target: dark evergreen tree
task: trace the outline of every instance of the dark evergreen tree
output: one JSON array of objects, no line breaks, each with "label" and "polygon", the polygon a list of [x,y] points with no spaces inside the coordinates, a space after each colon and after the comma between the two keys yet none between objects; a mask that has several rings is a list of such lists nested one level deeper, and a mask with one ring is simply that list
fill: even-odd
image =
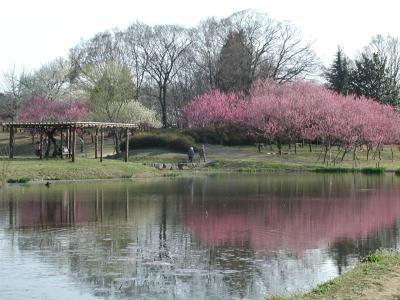
[{"label": "dark evergreen tree", "polygon": [[236,32],[230,32],[228,35],[224,45],[221,50],[217,66],[217,88],[225,92],[233,91],[238,92],[246,92],[250,87],[251,83],[251,61],[250,54],[251,52],[246,40],[246,37],[243,31],[238,31]]},{"label": "dark evergreen tree", "polygon": [[350,88],[350,74],[349,59],[345,55],[340,47],[338,47],[338,51],[336,52],[336,56],[331,66],[324,75],[327,81],[327,87],[332,90],[336,91],[338,93],[345,95],[349,94]]},{"label": "dark evergreen tree", "polygon": [[365,96],[384,104],[389,104],[397,107],[399,100],[399,90],[395,78],[391,77],[386,66],[386,60],[380,57],[378,53],[374,53],[371,58],[363,54],[360,59],[355,61],[355,68],[352,70],[350,79],[351,83],[351,92],[359,96]]}]

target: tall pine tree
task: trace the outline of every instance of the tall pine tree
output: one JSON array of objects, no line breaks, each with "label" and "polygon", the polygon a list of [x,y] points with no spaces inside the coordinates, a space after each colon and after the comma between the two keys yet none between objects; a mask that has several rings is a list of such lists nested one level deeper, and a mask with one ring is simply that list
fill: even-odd
[{"label": "tall pine tree", "polygon": [[324,74],[327,81],[327,87],[332,90],[336,91],[338,93],[345,95],[349,94],[350,88],[350,74],[349,59],[345,55],[340,47],[338,47],[335,58],[330,68]]},{"label": "tall pine tree", "polygon": [[241,30],[236,32],[230,32],[221,50],[219,60],[217,66],[217,87],[222,91],[227,92],[231,91],[240,92],[247,92],[251,85],[250,66],[251,62],[249,46],[247,42],[245,33]]},{"label": "tall pine tree", "polygon": [[399,90],[395,79],[389,73],[386,64],[386,60],[381,57],[378,53],[374,53],[371,58],[363,54],[360,59],[355,61],[355,68],[351,73],[351,92],[359,96],[365,96],[384,104],[389,104],[394,106],[398,106],[399,100]]}]

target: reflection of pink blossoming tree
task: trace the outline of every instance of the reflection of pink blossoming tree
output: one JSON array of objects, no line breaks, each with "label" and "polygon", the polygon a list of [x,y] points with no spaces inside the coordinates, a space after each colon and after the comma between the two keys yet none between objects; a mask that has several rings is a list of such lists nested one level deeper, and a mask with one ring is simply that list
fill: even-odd
[{"label": "reflection of pink blossoming tree", "polygon": [[[89,112],[87,106],[79,101],[67,102],[55,101],[40,97],[33,97],[24,103],[18,115],[18,120],[28,122],[57,122],[80,121],[87,117]],[[56,141],[54,135],[56,131],[54,128],[45,132],[49,140],[53,143],[54,147],[53,157],[56,155],[57,149]],[[46,150],[46,156],[49,156],[50,147],[50,143],[49,143]]]},{"label": "reflection of pink blossoming tree", "polygon": [[[284,249],[300,254],[309,249],[314,249],[333,244],[338,240],[345,239],[363,239],[385,227],[393,226],[400,215],[400,204],[398,196],[399,189],[392,189],[378,188],[363,194],[357,194],[351,202],[346,196],[340,195],[330,196],[330,201],[324,201],[322,197],[304,199],[301,195],[301,201],[293,201],[288,209],[288,202],[273,196],[268,196],[268,201],[253,200],[249,198],[241,202],[237,198],[234,205],[223,206],[210,202],[198,201],[202,207],[193,207],[188,210],[185,224],[199,241],[216,247],[228,244],[243,244],[248,242],[254,249],[270,253]],[[205,205],[207,209],[207,216],[203,214]]]}]

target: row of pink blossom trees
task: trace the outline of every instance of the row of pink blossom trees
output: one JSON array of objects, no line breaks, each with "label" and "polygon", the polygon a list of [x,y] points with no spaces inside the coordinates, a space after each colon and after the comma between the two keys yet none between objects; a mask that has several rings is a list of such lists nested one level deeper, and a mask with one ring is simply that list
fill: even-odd
[{"label": "row of pink blossom trees", "polygon": [[195,98],[182,109],[181,120],[182,126],[191,128],[206,127],[222,127],[227,125],[236,124],[247,126],[250,132],[259,134],[268,141],[277,144],[280,153],[283,144],[287,144],[306,141],[310,142],[319,142],[325,146],[324,162],[333,145],[340,146],[342,160],[344,155],[352,150],[355,158],[355,149],[362,146],[366,146],[367,152],[367,159],[371,150],[375,149],[379,154],[382,145],[400,144],[400,114],[390,106],[380,104],[370,99],[362,98],[356,98],[352,95],[344,96],[331,91],[320,85],[302,81],[281,85],[269,80],[260,80],[253,85],[248,96],[233,94],[224,94],[218,91],[212,91]]}]

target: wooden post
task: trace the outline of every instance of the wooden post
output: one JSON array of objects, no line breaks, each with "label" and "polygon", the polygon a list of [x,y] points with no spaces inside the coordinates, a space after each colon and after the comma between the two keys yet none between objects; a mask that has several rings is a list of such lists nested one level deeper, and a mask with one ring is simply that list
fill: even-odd
[{"label": "wooden post", "polygon": [[40,138],[39,153],[39,157],[42,161],[43,157],[43,132],[44,131],[40,130]]},{"label": "wooden post", "polygon": [[14,131],[14,127],[12,126],[10,126],[9,143],[9,158],[12,159],[13,159],[14,155],[14,146],[15,142]]},{"label": "wooden post", "polygon": [[124,161],[127,162],[128,162],[129,150],[129,128],[126,128],[125,133],[126,140],[124,141],[126,141],[125,154]]},{"label": "wooden post", "polygon": [[104,136],[104,132],[102,127],[101,126],[100,133],[100,162],[104,161],[103,160],[103,150]]},{"label": "wooden post", "polygon": [[63,158],[63,145],[64,141],[63,134],[63,129],[61,129],[60,136],[61,134],[60,139],[60,145],[61,143],[60,148],[60,156],[62,160]]},{"label": "wooden post", "polygon": [[76,150],[76,127],[73,127],[72,130],[72,162],[75,162]]},{"label": "wooden post", "polygon": [[96,126],[95,135],[94,145],[95,147],[95,159],[99,158],[98,157],[98,129]]},{"label": "wooden post", "polygon": [[72,152],[71,149],[71,126],[69,126],[67,132],[68,138],[67,136],[67,141],[68,155],[70,159],[71,157]]}]

